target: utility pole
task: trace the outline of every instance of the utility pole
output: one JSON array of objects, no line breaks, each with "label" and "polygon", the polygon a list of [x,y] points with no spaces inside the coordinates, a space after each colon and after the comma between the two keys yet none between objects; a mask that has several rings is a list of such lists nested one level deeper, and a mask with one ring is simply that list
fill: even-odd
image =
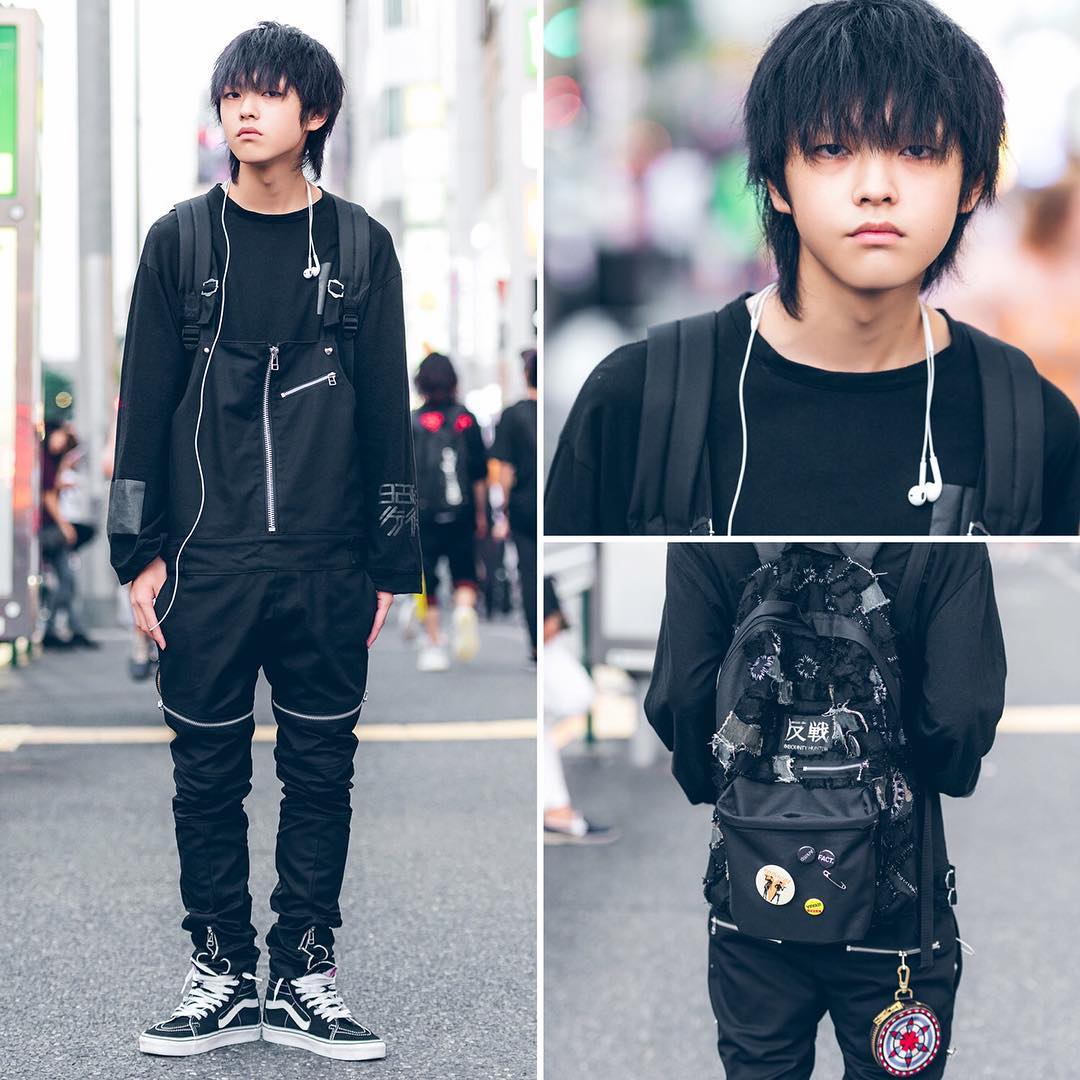
[{"label": "utility pole", "polygon": [[115,344],[112,297],[112,204],[110,112],[110,0],[78,0],[78,155],[80,302],[80,350],[75,400],[75,417],[81,444],[86,449],[84,485],[90,519],[99,525],[98,539],[83,550],[82,594],[88,622],[101,624],[114,607],[113,581],[104,534],[108,490],[101,467],[111,416]]}]

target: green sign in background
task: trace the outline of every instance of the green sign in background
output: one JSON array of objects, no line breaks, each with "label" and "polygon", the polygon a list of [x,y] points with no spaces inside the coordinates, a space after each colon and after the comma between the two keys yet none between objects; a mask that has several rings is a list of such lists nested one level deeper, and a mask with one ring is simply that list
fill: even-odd
[{"label": "green sign in background", "polygon": [[17,27],[9,25],[0,25],[0,197],[10,197],[16,195],[16,183],[17,107]]}]

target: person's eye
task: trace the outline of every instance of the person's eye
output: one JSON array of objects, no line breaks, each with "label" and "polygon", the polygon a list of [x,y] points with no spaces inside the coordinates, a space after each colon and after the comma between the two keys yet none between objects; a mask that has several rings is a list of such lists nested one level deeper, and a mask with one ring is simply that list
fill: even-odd
[{"label": "person's eye", "polygon": [[845,149],[841,144],[833,143],[820,144],[814,148],[814,152],[815,156],[820,156],[830,160],[834,160],[840,157],[845,153]]},{"label": "person's eye", "polygon": [[903,153],[915,160],[929,160],[935,158],[938,154],[937,148],[926,144],[912,144],[905,148]]},{"label": "person's eye", "polygon": [[268,90],[263,92],[265,93],[274,96],[278,97],[282,96],[280,91],[274,90]]}]

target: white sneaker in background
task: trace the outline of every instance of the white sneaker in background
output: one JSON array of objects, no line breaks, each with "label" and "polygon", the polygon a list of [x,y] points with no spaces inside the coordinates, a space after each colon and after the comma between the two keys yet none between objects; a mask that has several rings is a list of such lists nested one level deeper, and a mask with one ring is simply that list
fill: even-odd
[{"label": "white sneaker in background", "polygon": [[440,645],[425,644],[420,648],[417,659],[417,670],[421,672],[439,672],[448,671],[450,664],[446,649]]},{"label": "white sneaker in background", "polygon": [[479,637],[478,619],[475,609],[469,606],[462,605],[455,608],[452,616],[454,654],[460,660],[466,662],[473,660],[478,653],[480,644]]}]

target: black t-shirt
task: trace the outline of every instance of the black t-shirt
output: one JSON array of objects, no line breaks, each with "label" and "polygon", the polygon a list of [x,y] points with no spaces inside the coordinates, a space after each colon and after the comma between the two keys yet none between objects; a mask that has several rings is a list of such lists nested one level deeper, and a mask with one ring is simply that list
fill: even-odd
[{"label": "black t-shirt", "polygon": [[537,401],[532,398],[525,398],[505,409],[497,427],[495,438],[489,454],[491,458],[509,463],[514,468],[514,483],[508,499],[508,508],[511,521],[525,527],[534,527],[536,518],[537,422]]},{"label": "black t-shirt", "polygon": [[[733,530],[739,535],[928,535],[933,506],[912,507],[907,490],[917,481],[926,397],[926,362],[879,372],[835,372],[791,361],[777,353],[759,333],[755,336],[745,383],[749,454]],[[617,349],[588,376],[560,437],[545,492],[545,532],[556,535],[625,534],[637,455],[646,355],[644,340]],[[946,483],[975,486],[983,454],[981,390],[974,347],[965,325],[944,313],[953,341],[937,355],[932,417],[935,446]],[[725,533],[743,450],[738,397],[734,391],[750,331],[746,293],[719,311],[717,369],[707,435],[712,469],[714,529]],[[1043,514],[1039,533],[1075,535],[1080,525],[1080,424],[1075,407],[1059,389],[1042,379],[1045,420]]]}]

